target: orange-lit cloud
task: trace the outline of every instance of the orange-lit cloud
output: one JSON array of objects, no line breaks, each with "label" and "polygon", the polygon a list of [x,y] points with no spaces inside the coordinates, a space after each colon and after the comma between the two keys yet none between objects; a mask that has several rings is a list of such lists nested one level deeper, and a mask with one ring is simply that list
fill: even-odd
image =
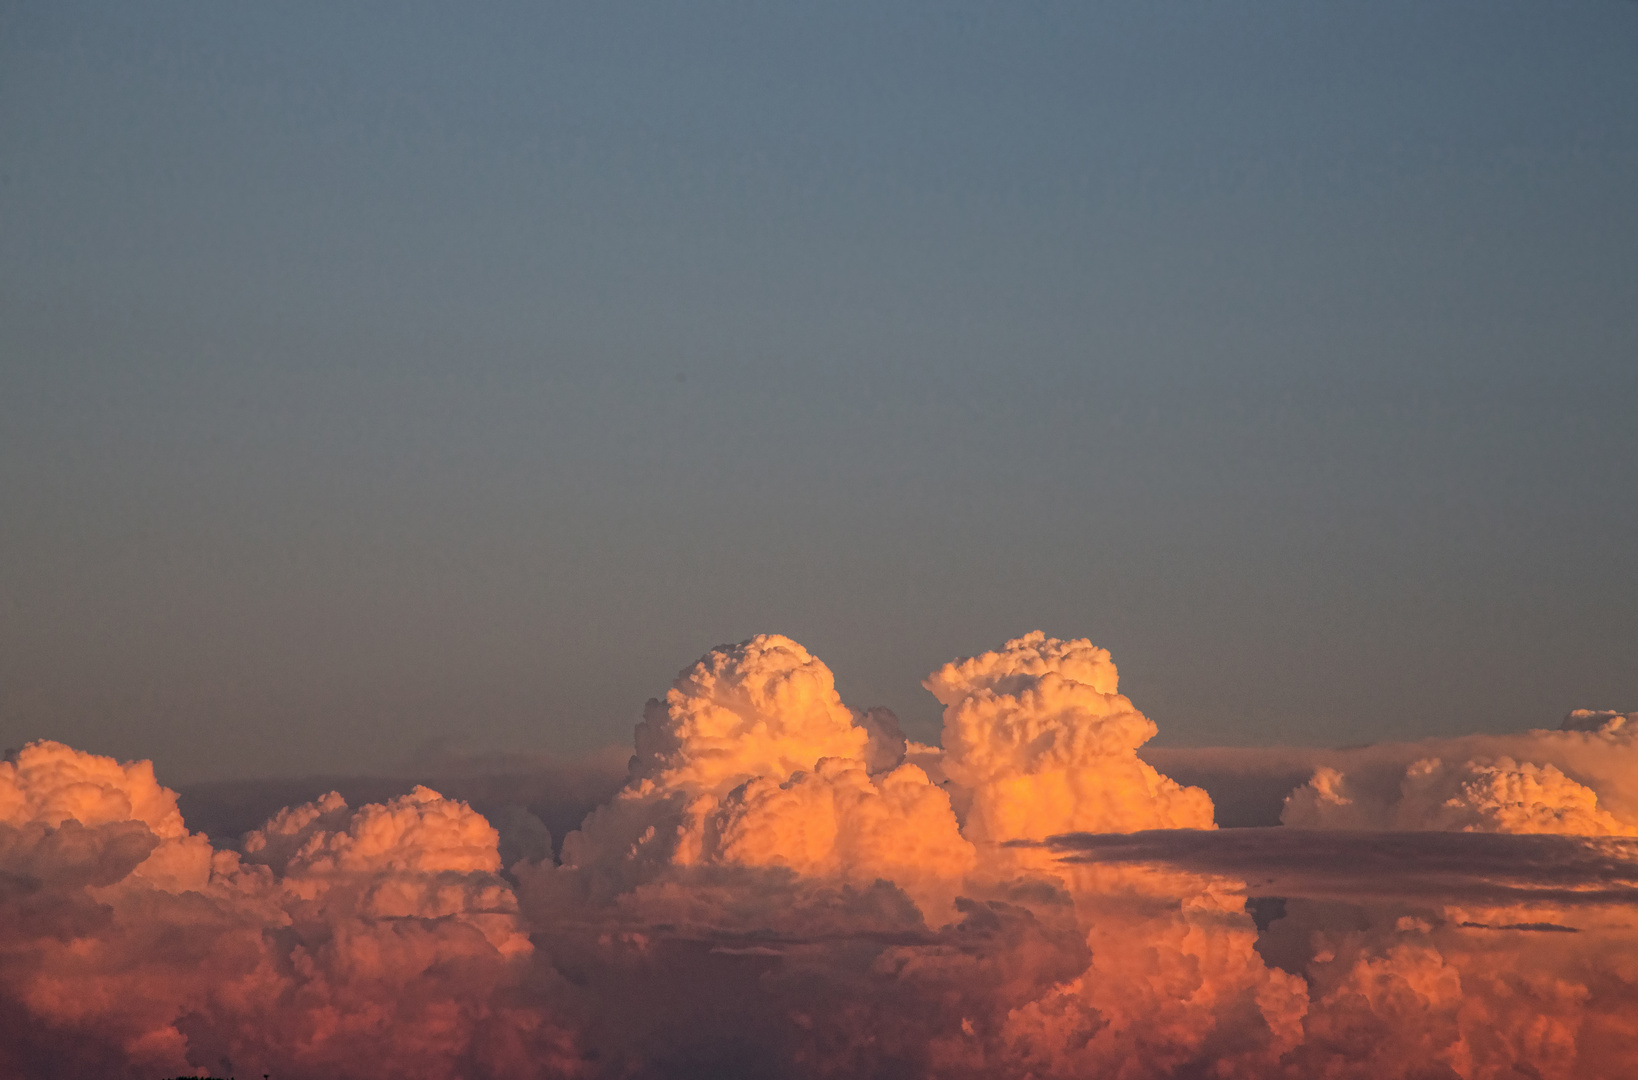
[{"label": "orange-lit cloud", "polygon": [[1219,830],[1207,792],[1175,781],[1137,755],[1156,727],[1122,694],[1110,654],[1086,642],[1031,634],[939,669],[925,684],[945,708],[942,747],[906,741],[891,713],[844,704],[829,669],[793,640],[770,634],[708,652],[645,710],[625,785],[564,838],[559,859],[540,820],[517,805],[492,819],[426,785],[353,807],[335,792],[281,810],[240,839],[193,834],[147,762],[124,764],[45,741],[29,745],[0,766],[0,1076],[144,1078],[184,1074],[446,1078],[745,1076],[1412,1078],[1614,1080],[1638,1060],[1638,941],[1638,771],[1628,715],[1573,713],[1562,729],[1333,754],[1268,753],[1269,774],[1302,766],[1284,790],[1284,827]]},{"label": "orange-lit cloud", "polygon": [[1003,649],[944,666],[924,683],[944,706],[944,771],[970,802],[965,831],[976,841],[993,843],[1077,831],[1123,832],[1147,828],[1214,828],[1212,805],[1204,790],[1181,787],[1137,758],[1136,750],[1156,733],[1156,726],[1117,691],[1117,672],[1108,652],[1084,640],[1061,641],[1036,633],[1008,642]]}]

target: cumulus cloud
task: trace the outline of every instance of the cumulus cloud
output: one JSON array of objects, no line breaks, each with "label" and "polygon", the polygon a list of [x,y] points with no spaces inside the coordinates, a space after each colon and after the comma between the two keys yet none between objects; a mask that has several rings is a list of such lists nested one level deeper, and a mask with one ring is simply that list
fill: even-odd
[{"label": "cumulus cloud", "polygon": [[960,883],[975,861],[972,845],[961,836],[948,794],[915,764],[895,764],[905,753],[896,722],[879,710],[857,713],[841,703],[830,669],[795,642],[778,635],[764,635],[714,650],[680,673],[664,699],[651,699],[636,733],[629,783],[564,841],[563,859],[568,888],[596,894],[633,888],[684,867],[717,865],[782,869],[802,875],[865,884],[888,879],[915,896],[934,919],[949,918]]},{"label": "cumulus cloud", "polygon": [[0,847],[7,876],[0,988],[7,1009],[30,1020],[0,1051],[11,1076],[81,1076],[90,1052],[100,1075],[144,1077],[196,1069],[275,1071],[281,1076],[387,1075],[436,1079],[455,1075],[468,1060],[505,1058],[509,1046],[540,1034],[539,1018],[511,1021],[497,1009],[496,995],[519,981],[531,951],[511,890],[500,877],[495,832],[479,815],[424,788],[386,804],[351,809],[336,795],[280,812],[237,851],[214,851],[205,837],[185,830],[173,793],[157,784],[148,763],[122,764],[53,743],[35,743],[0,769]]},{"label": "cumulus cloud", "polygon": [[149,883],[175,891],[202,886],[209,878],[213,853],[206,837],[189,833],[177,808],[176,794],[157,783],[151,762],[118,763],[112,759],[79,752],[58,742],[42,741],[28,745],[10,761],[0,762],[0,821],[10,825],[56,826],[71,821],[89,827],[119,823],[140,823],[157,841],[148,856],[131,872]]},{"label": "cumulus cloud", "polygon": [[1437,758],[1420,759],[1407,766],[1397,796],[1386,801],[1353,791],[1344,773],[1322,766],[1308,783],[1288,796],[1281,819],[1285,825],[1302,828],[1423,830],[1515,833],[1559,833],[1577,835],[1638,835],[1638,826],[1626,824],[1598,806],[1597,792],[1569,778],[1551,763],[1543,765],[1504,758],[1447,763]]},{"label": "cumulus cloud", "polygon": [[178,805],[192,830],[206,832],[220,847],[256,829],[283,808],[317,800],[334,791],[352,805],[384,803],[424,785],[479,811],[499,832],[503,865],[511,865],[521,858],[555,854],[556,843],[622,787],[627,779],[630,745],[570,757],[538,753],[462,753],[446,747],[419,753],[412,767],[401,773],[353,776],[331,775],[246,780],[197,782],[178,787]]},{"label": "cumulus cloud", "polygon": [[[1309,780],[1285,799],[1281,823],[1300,828],[1427,830],[1638,836],[1638,819],[1631,814],[1638,795],[1638,726],[1628,727],[1629,716],[1609,711],[1577,710],[1569,713],[1558,732],[1536,731],[1525,737],[1479,737],[1450,747],[1466,751],[1461,757],[1422,756],[1408,762],[1392,788],[1393,772],[1379,759],[1352,773],[1333,765],[1320,765]],[[1485,753],[1493,747],[1529,749],[1533,760],[1519,760],[1507,753]]]},{"label": "cumulus cloud", "polygon": [[821,758],[861,759],[869,740],[869,732],[854,723],[853,713],[840,701],[830,669],[799,644],[781,635],[760,635],[741,644],[713,650],[680,674],[663,701],[651,700],[635,733],[636,751],[632,766],[635,786],[640,791],[680,791],[721,795],[751,778],[788,779],[793,773],[811,769]]},{"label": "cumulus cloud", "polygon": [[[53,743],[33,743],[0,765],[0,1074],[35,1078],[201,1074],[490,1080],[530,1077],[848,1076],[1209,1078],[1612,1078],[1638,1055],[1638,951],[1631,948],[1638,875],[1631,715],[1578,711],[1557,731],[1352,751],[1144,752],[1156,726],[1120,693],[1111,655],[1087,641],[1030,634],[940,668],[924,683],[945,709],[941,747],[907,741],[891,711],[844,704],[828,666],[791,639],[769,634],[707,652],[645,708],[623,777],[550,763],[432,762],[418,782],[378,779],[345,784],[362,799],[314,785],[212,790],[189,796],[217,820],[251,822],[213,840],[190,828],[147,762],[120,763]],[[1181,774],[1245,779],[1287,827],[1219,830],[1211,795],[1167,774],[1168,752]]]},{"label": "cumulus cloud", "polygon": [[1609,814],[1624,829],[1638,826],[1638,725],[1631,722],[1636,715],[1607,710],[1574,710],[1557,729],[1378,744],[1342,749],[1287,747],[1253,748],[1144,748],[1140,755],[1163,773],[1207,789],[1217,805],[1219,825],[1262,826],[1281,824],[1288,795],[1312,781],[1321,770],[1332,770],[1320,784],[1334,784],[1340,777],[1355,808],[1350,814],[1371,816],[1369,827],[1385,827],[1396,811],[1410,767],[1419,762],[1438,760],[1441,774],[1454,778],[1471,766],[1500,766],[1503,759],[1514,763],[1503,771],[1531,767],[1544,787],[1557,781],[1540,779],[1548,766],[1596,796],[1598,809]]},{"label": "cumulus cloud", "polygon": [[1038,632],[1007,642],[1003,649],[949,664],[929,676],[924,684],[944,706],[944,772],[968,794],[967,834],[976,841],[994,843],[1075,831],[1129,831],[1146,828],[1214,828],[1211,800],[1202,789],[1182,787],[1137,757],[1136,750],[1157,733],[1156,725],[1116,691],[1118,675],[1109,653],[1085,640],[1059,641]]}]

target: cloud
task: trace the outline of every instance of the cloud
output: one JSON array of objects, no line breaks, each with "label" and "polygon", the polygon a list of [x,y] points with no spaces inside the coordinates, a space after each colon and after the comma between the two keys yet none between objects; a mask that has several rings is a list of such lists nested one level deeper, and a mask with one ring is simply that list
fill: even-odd
[{"label": "cloud", "polygon": [[511,1018],[496,1009],[498,995],[521,982],[532,952],[510,888],[500,877],[496,832],[476,813],[425,788],[387,803],[351,809],[336,795],[280,812],[237,852],[216,851],[175,813],[175,794],[157,785],[146,763],[124,765],[54,743],[28,745],[0,771],[0,799],[9,812],[0,829],[0,857],[10,889],[0,890],[0,994],[6,1009],[29,1017],[28,1038],[6,1044],[0,1059],[29,1076],[75,1075],[85,1056],[66,1048],[84,1043],[101,1048],[97,1067],[107,1076],[151,1076],[203,1067],[315,1078],[345,1074],[444,1078],[477,1057],[504,1055],[507,1044],[553,1043],[539,1016]]},{"label": "cloud", "polygon": [[745,642],[715,649],[680,674],[663,701],[650,700],[635,735],[634,782],[640,791],[704,793],[720,796],[752,778],[788,779],[795,772],[811,769],[821,758],[861,759],[871,734],[855,724],[853,714],[838,697],[831,671],[799,644],[781,635],[760,635]]},{"label": "cloud", "polygon": [[1138,758],[1135,751],[1156,733],[1156,726],[1116,690],[1118,675],[1109,653],[1085,640],[1062,641],[1037,633],[1007,642],[1003,649],[948,664],[928,677],[924,684],[944,706],[943,771],[967,796],[966,834],[976,842],[998,842],[1070,831],[1125,831],[1147,828],[1214,828],[1211,800],[1202,789],[1181,787]]},{"label": "cloud", "polygon": [[1606,710],[1574,710],[1557,729],[1378,744],[1342,749],[1288,747],[1144,748],[1140,755],[1163,773],[1206,788],[1217,805],[1219,824],[1240,827],[1279,825],[1289,795],[1314,779],[1319,770],[1328,769],[1345,783],[1356,824],[1334,819],[1321,827],[1421,828],[1434,826],[1395,821],[1409,769],[1418,762],[1438,761],[1441,774],[1453,778],[1449,799],[1463,780],[1478,778],[1468,770],[1490,768],[1517,775],[1520,789],[1528,785],[1531,770],[1537,783],[1574,791],[1546,772],[1549,766],[1560,776],[1592,793],[1599,811],[1610,816],[1623,832],[1638,827],[1638,725],[1631,722],[1635,715]]},{"label": "cloud", "polygon": [[1299,828],[1345,828],[1637,836],[1638,826],[1623,822],[1598,806],[1596,791],[1565,776],[1556,766],[1517,762],[1506,757],[1446,764],[1438,758],[1423,758],[1408,765],[1396,796],[1385,799],[1354,793],[1344,773],[1322,766],[1308,783],[1288,796],[1282,815],[1283,824]]},{"label": "cloud", "polygon": [[1638,841],[1560,836],[1441,832],[1375,832],[1256,828],[1207,832],[1154,831],[1120,835],[1073,834],[1051,838],[1040,845],[1069,864],[1153,864],[1242,879],[1247,895],[1341,899],[1434,899],[1453,903],[1538,904],[1577,906],[1638,904]]},{"label": "cloud", "polygon": [[1629,1067],[1637,1044],[1630,1015],[1638,999],[1638,965],[1631,960],[1638,889],[1638,842],[1627,839],[1425,831],[1409,833],[1265,829],[1054,837],[1045,846],[1075,865],[1156,866],[1234,878],[1262,912],[1257,950],[1273,966],[1302,976],[1309,997],[1300,1039],[1282,1056],[1278,1075],[1296,1077],[1620,1077]]},{"label": "cloud", "polygon": [[[141,1078],[185,1074],[448,1079],[895,1076],[1257,1080],[1310,1078],[1615,1079],[1638,1057],[1637,840],[1626,838],[1637,801],[1627,714],[1576,712],[1560,731],[1342,751],[1145,751],[1156,726],[1119,692],[1113,659],[1088,641],[1033,633],[939,668],[925,684],[945,708],[942,747],[908,742],[890,711],[844,704],[828,667],[791,639],[769,634],[707,652],[644,710],[632,754],[582,764],[496,756],[420,761],[417,777],[207,787],[177,799],[146,762],[122,763],[52,743],[32,743],[0,766],[0,1076]],[[1320,828],[1217,829],[1212,797],[1156,766],[1169,761],[1231,794],[1226,804]],[[187,827],[180,806],[233,828],[213,840]]]},{"label": "cloud", "polygon": [[313,801],[334,790],[353,805],[386,802],[423,785],[466,803],[488,818],[500,833],[503,865],[509,866],[523,857],[540,857],[543,837],[554,855],[556,842],[579,825],[592,810],[608,801],[627,779],[631,748],[610,747],[578,758],[535,753],[421,753],[412,769],[400,775],[293,777],[289,778],[200,782],[178,787],[178,805],[194,830],[207,832],[218,845],[234,843],[285,807]]},{"label": "cloud", "polygon": [[[887,715],[851,711],[837,695],[831,670],[797,643],[779,635],[763,635],[712,651],[679,674],[664,700],[650,699],[636,733],[629,783],[564,841],[563,863],[622,889],[674,867],[708,864],[786,867],[801,872],[873,880],[893,865],[905,876],[936,877],[951,870],[957,882],[972,859],[944,793],[915,765],[892,766],[900,736]],[[936,887],[937,903],[948,905],[950,889]]]}]

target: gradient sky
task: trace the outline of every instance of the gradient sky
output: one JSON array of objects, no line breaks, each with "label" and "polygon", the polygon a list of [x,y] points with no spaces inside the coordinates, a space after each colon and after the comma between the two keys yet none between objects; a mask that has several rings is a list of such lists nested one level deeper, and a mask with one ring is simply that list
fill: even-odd
[{"label": "gradient sky", "polygon": [[1615,1],[971,5],[967,4],[0,4],[0,740],[54,737],[91,751],[156,759],[162,779],[393,769],[427,743],[570,753],[628,740],[643,701],[710,646],[768,630],[792,635],[830,663],[850,704],[892,706],[914,736],[935,738],[939,709],[917,683],[932,667],[1034,628],[1104,644],[1165,744],[1332,744],[1554,725],[1570,707],[1638,709],[1638,3]]}]

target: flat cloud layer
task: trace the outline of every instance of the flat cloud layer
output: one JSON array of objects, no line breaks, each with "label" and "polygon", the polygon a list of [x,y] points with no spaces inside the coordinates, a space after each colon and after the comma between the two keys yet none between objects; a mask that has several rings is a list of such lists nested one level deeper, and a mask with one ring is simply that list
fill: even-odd
[{"label": "flat cloud layer", "polygon": [[1201,873],[1233,875],[1245,879],[1244,889],[1249,896],[1329,898],[1435,899],[1440,901],[1549,902],[1571,907],[1632,906],[1638,919],[1638,841],[1562,835],[1518,835],[1469,832],[1411,832],[1319,831],[1284,828],[1253,828],[1210,832],[1154,831],[1129,834],[1075,834],[1053,837],[1040,845],[1060,855],[1065,863],[1167,865]]},{"label": "flat cloud layer", "polygon": [[[0,766],[0,1075],[46,1077],[262,1074],[283,1078],[980,1076],[1162,1078],[1619,1078],[1638,1054],[1638,751],[1625,714],[1573,713],[1562,730],[1347,751],[1138,752],[1156,728],[1119,690],[1112,657],[1089,642],[1031,634],[941,668],[924,683],[945,708],[941,748],[906,741],[890,712],[844,704],[828,667],[793,640],[770,634],[710,651],[646,706],[625,780],[617,789],[595,769],[447,770],[450,790],[381,791],[355,806],[337,792],[308,791],[232,841],[192,831],[147,762],[120,763],[49,742],[31,743]],[[1239,778],[1271,828],[1218,829],[1212,795],[1165,774],[1170,759],[1180,775]],[[197,801],[226,822],[261,796],[217,789]],[[571,829],[561,815],[591,791],[601,803]]]}]

